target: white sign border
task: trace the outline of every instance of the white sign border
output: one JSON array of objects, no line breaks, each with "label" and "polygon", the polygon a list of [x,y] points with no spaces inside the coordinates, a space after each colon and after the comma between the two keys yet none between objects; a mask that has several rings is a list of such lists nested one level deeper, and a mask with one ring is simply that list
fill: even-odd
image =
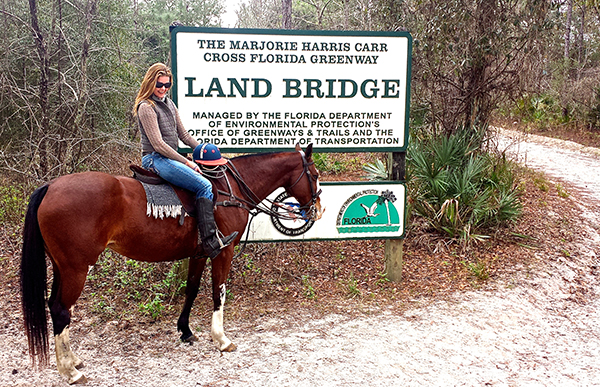
[{"label": "white sign border", "polygon": [[[196,33],[237,34],[242,35],[246,34],[261,35],[284,35],[317,36],[372,37],[376,36],[389,37],[403,37],[408,39],[407,67],[405,95],[404,99],[405,103],[404,126],[403,131],[404,137],[402,147],[384,146],[346,147],[342,146],[338,147],[324,147],[314,146],[314,151],[319,153],[334,152],[405,152],[408,145],[409,110],[410,104],[410,90],[412,58],[412,36],[407,32],[383,32],[361,31],[333,31],[317,30],[313,31],[299,30],[277,30],[255,29],[233,29],[177,26],[171,30],[172,71],[177,80],[178,61],[176,40],[177,42],[177,34],[181,32],[187,33],[192,32]],[[250,146],[251,147],[229,147],[224,145],[220,147],[223,152],[244,153],[254,152],[283,151],[293,150],[293,146],[287,147]],[[174,102],[177,104],[178,87],[187,87],[184,85],[178,85],[179,82],[175,82],[172,92]],[[180,149],[181,151],[189,152],[189,149]]]}]

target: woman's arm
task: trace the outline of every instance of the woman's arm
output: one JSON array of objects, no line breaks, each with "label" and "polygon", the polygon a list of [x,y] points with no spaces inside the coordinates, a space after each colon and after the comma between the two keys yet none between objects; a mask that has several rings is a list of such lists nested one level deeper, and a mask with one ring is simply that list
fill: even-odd
[{"label": "woman's arm", "polygon": [[180,117],[177,109],[175,109],[176,113],[176,121],[178,136],[181,140],[183,142],[187,145],[194,149],[199,145],[199,142],[190,135],[185,129]]}]

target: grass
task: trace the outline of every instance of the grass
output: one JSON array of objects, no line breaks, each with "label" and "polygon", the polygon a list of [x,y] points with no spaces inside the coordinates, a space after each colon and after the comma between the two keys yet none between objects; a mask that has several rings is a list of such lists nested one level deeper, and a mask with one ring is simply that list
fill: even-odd
[{"label": "grass", "polygon": [[346,291],[347,295],[351,298],[358,296],[361,294],[360,290],[358,287],[358,282],[355,278],[353,272],[350,272],[350,278],[346,281],[344,281],[344,285],[346,286]]},{"label": "grass", "polygon": [[307,299],[312,300],[316,298],[317,296],[316,291],[312,284],[308,275],[303,275],[302,278],[302,284],[304,288],[304,294]]},{"label": "grass", "polygon": [[567,198],[571,195],[570,194],[566,188],[561,185],[563,184],[557,183],[556,186],[558,196],[562,198]]},{"label": "grass", "polygon": [[464,260],[460,262],[465,266],[472,276],[474,276],[477,280],[482,281],[489,279],[489,274],[487,266],[484,261],[478,260],[475,262],[469,262]]},{"label": "grass", "polygon": [[541,191],[543,192],[547,192],[549,191],[549,187],[548,182],[545,176],[543,175],[539,175],[534,178],[534,183],[537,188]]}]

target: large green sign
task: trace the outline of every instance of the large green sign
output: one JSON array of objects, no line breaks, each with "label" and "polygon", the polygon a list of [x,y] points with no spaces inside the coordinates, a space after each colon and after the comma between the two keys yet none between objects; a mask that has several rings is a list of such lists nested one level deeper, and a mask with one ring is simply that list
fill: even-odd
[{"label": "large green sign", "polygon": [[186,129],[201,142],[212,142],[226,152],[244,152],[290,150],[298,143],[304,146],[312,142],[316,152],[365,151],[392,152],[405,151],[407,144],[412,38],[407,32],[368,32],[224,29],[176,27],[171,32],[173,69],[176,80],[173,95]]}]

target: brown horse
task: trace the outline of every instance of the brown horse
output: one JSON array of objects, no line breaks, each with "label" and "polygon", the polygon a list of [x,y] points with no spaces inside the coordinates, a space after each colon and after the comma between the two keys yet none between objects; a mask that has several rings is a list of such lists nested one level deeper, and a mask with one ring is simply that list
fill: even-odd
[{"label": "brown horse", "polygon": [[[88,172],[60,177],[37,189],[31,196],[25,222],[21,269],[22,306],[30,354],[34,363],[48,364],[48,338],[45,306],[46,286],[46,253],[53,266],[54,279],[48,305],[53,325],[58,371],[72,383],[86,381],[85,377],[78,369],[82,363],[70,349],[69,330],[72,308],[82,292],[89,268],[96,263],[100,255],[107,247],[134,260],[150,262],[172,261],[191,257],[188,274],[185,304],[177,325],[183,341],[192,341],[194,337],[189,327],[189,316],[207,260],[197,242],[196,218],[187,217],[181,226],[176,218],[156,219],[147,216],[145,191],[140,182],[132,178],[95,172]],[[233,351],[236,347],[226,336],[223,329],[223,307],[225,299],[225,282],[230,271],[234,248],[243,234],[249,218],[248,208],[253,208],[277,188],[282,187],[309,211],[311,219],[319,219],[321,210],[318,195],[318,173],[311,160],[312,144],[303,153],[297,145],[297,151],[243,156],[229,160],[233,166],[227,172],[227,178],[213,179],[213,190],[218,193],[217,200],[240,205],[216,206],[215,217],[219,228],[226,236],[237,230],[239,235],[234,243],[225,248],[212,262],[213,308],[211,335],[220,351]]]}]

